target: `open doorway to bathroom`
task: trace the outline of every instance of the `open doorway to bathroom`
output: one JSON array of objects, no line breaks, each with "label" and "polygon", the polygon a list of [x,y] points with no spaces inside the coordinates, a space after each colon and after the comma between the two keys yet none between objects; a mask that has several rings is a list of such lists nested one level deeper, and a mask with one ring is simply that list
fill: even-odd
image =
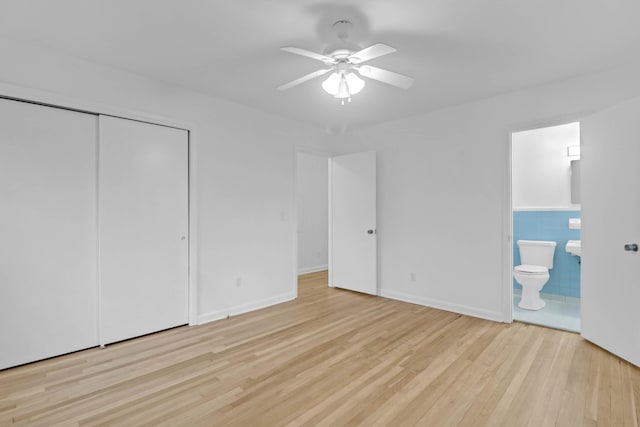
[{"label": "open doorway to bathroom", "polygon": [[580,331],[580,203],[579,195],[580,135],[580,124],[576,122],[566,124],[511,133],[512,181],[511,185],[512,193],[513,306],[513,320],[576,332]]}]

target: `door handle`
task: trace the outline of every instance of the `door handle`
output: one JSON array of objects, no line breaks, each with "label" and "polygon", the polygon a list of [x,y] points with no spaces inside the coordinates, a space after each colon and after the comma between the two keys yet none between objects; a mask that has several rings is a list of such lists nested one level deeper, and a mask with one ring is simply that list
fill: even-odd
[{"label": "door handle", "polygon": [[367,234],[374,234],[375,232],[376,231],[372,229],[368,229],[367,232]]},{"label": "door handle", "polygon": [[639,252],[638,251],[638,245],[634,243],[630,244],[625,244],[624,247],[625,251]]}]

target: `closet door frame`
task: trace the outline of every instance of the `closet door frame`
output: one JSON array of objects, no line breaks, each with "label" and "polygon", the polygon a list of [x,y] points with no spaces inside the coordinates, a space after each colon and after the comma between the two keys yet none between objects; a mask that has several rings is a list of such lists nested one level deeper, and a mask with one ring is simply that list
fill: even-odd
[{"label": "closet door frame", "polygon": [[198,325],[198,321],[197,250],[198,221],[197,214],[198,199],[197,162],[197,132],[195,124],[191,123],[172,120],[164,117],[93,102],[88,102],[75,98],[30,88],[0,82],[0,98],[28,102],[45,106],[64,109],[98,115],[106,115],[158,125],[166,126],[184,130],[188,132],[188,235],[189,242],[188,257],[189,326]]}]

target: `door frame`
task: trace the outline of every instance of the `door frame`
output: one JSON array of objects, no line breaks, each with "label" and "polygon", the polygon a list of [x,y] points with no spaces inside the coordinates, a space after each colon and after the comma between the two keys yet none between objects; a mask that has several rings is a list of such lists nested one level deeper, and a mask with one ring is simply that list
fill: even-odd
[{"label": "door frame", "polygon": [[328,184],[328,229],[327,227],[328,237],[328,285],[330,288],[334,288],[333,279],[333,210],[333,206],[332,199],[333,201],[332,186],[333,182],[332,177],[333,173],[333,164],[332,160],[333,154],[327,158]]},{"label": "door frame", "polygon": [[513,237],[513,199],[512,190],[513,168],[513,135],[514,133],[567,124],[574,122],[579,122],[586,116],[594,113],[595,109],[582,112],[560,116],[553,118],[522,123],[512,126],[508,132],[507,166],[507,177],[505,187],[505,208],[503,212],[503,255],[502,253],[503,267],[502,310],[504,323],[513,323],[513,245],[512,241]]},{"label": "door frame", "polygon": [[[178,121],[165,117],[101,103],[82,100],[77,98],[8,83],[0,82],[0,97],[2,98],[92,114],[112,116],[142,122],[185,130],[188,134],[188,235],[189,239],[188,254],[188,317],[190,326],[198,324],[198,290],[197,271],[198,247],[197,243],[198,227],[197,209],[198,205],[197,152],[197,129],[194,123]],[[99,269],[96,273],[99,287]],[[100,343],[102,344],[102,339],[99,334]]]}]

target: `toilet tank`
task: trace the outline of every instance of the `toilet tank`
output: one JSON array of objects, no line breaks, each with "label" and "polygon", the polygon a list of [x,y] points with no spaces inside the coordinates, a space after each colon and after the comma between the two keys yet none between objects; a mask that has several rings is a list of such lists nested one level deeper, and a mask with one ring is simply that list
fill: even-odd
[{"label": "toilet tank", "polygon": [[554,241],[543,241],[521,240],[517,240],[521,260],[521,264],[543,266],[550,269],[553,268],[553,260],[556,244]]}]

